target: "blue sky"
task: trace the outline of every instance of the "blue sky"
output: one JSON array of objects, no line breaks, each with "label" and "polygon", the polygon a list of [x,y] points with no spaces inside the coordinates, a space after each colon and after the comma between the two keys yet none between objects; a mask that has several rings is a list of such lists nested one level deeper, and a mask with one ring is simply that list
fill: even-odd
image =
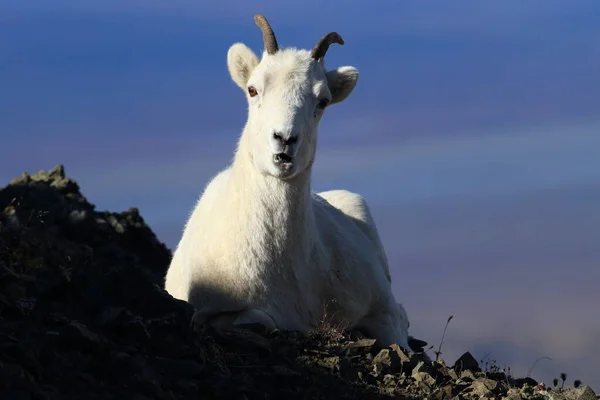
[{"label": "blue sky", "polygon": [[281,46],[311,47],[325,32],[338,31],[347,44],[329,49],[328,66],[353,65],[362,72],[357,88],[348,100],[330,108],[323,120],[313,182],[314,189],[347,188],[364,194],[371,206],[391,260],[395,293],[409,311],[415,335],[437,345],[447,315],[455,315],[445,341],[445,355],[450,361],[469,349],[479,358],[489,351],[501,365],[511,365],[514,372],[525,374],[537,357],[550,356],[554,361],[539,362],[533,375],[548,382],[562,371],[600,388],[596,356],[600,343],[600,297],[600,135],[600,3],[594,0],[565,2],[556,0],[486,2],[470,1],[378,1],[358,3],[305,1],[298,5],[272,1],[201,3],[189,0],[27,1],[0,1],[0,134],[4,145],[0,151],[0,182],[6,182],[23,171],[35,172],[62,162],[97,208],[118,211],[137,205],[158,236],[173,249],[187,215],[207,181],[229,162],[246,115],[245,98],[226,72],[227,47],[239,40],[260,52],[263,40],[251,17],[261,11],[271,20]]}]

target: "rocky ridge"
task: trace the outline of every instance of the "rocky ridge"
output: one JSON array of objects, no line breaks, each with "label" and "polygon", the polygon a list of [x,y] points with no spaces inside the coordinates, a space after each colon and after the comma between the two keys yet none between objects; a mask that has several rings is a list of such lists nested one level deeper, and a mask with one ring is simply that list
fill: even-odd
[{"label": "rocky ridge", "polygon": [[324,325],[307,335],[286,331],[264,332],[259,325],[227,330],[204,329],[193,331],[190,324],[193,309],[189,304],[174,299],[162,289],[162,281],[172,253],[156,238],[135,207],[121,213],[98,211],[81,193],[77,183],[65,175],[63,165],[32,175],[25,173],[0,190],[0,399],[31,399],[238,399],[451,399],[568,399],[589,400],[598,398],[590,387],[556,389],[548,388],[530,378],[516,379],[501,372],[482,371],[476,360],[467,352],[452,365],[425,359],[421,353],[408,357],[400,347],[379,348],[371,339],[351,340],[345,333]]}]

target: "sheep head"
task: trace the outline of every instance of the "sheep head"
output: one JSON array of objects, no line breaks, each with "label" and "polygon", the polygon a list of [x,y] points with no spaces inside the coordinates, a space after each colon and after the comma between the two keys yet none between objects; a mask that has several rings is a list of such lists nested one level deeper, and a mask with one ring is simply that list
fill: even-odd
[{"label": "sheep head", "polygon": [[332,43],[343,45],[344,41],[338,33],[331,32],[322,37],[311,50],[291,48],[280,48],[274,32],[266,18],[260,14],[255,16],[254,21],[262,31],[264,47],[261,59],[243,43],[236,43],[231,46],[227,55],[227,63],[232,80],[245,92],[249,106],[248,111],[248,119],[242,139],[253,163],[261,172],[282,179],[290,179],[311,167],[315,157],[318,126],[327,107],[345,100],[353,91],[358,80],[358,70],[350,65],[329,70],[325,69],[324,56]]}]

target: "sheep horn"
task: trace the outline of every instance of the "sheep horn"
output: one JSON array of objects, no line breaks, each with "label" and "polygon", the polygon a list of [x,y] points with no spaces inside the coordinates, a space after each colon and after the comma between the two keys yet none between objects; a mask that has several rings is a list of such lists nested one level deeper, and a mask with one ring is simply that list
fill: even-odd
[{"label": "sheep horn", "polygon": [[328,49],[331,44],[337,43],[343,46],[344,42],[341,36],[336,32],[330,32],[321,38],[314,47],[311,54],[314,59],[318,60],[324,57]]},{"label": "sheep horn", "polygon": [[264,47],[268,54],[275,54],[278,50],[278,44],[273,31],[269,23],[263,14],[258,14],[254,17],[254,21],[261,30],[263,35]]}]

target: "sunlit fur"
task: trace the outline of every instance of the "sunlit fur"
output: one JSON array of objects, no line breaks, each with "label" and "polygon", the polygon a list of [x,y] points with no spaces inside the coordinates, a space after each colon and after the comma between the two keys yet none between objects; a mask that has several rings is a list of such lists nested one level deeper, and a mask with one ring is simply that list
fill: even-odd
[{"label": "sunlit fur", "polygon": [[[317,194],[311,191],[311,172],[317,146],[318,126],[323,113],[317,105],[321,99],[331,100],[330,105],[343,101],[354,90],[359,73],[354,67],[342,67],[327,71],[323,62],[312,59],[309,51],[285,48],[272,55],[263,52],[261,61],[246,45],[237,42],[229,49],[227,63],[232,79],[246,94],[248,102],[248,119],[239,140],[232,164],[213,178],[204,191],[186,224],[166,276],[165,288],[173,297],[190,302],[196,309],[193,323],[223,325],[257,322],[271,328],[309,331],[324,321],[364,332],[385,346],[395,342],[408,350],[408,319],[404,308],[396,302],[391,291],[388,262],[376,228],[366,203],[359,195],[343,190],[334,190]],[[297,136],[297,142],[290,152],[295,154],[294,167],[282,172],[273,161],[273,155],[280,150],[273,136],[274,131],[286,138]],[[254,86],[259,94],[253,98],[248,95],[248,86]]]}]

